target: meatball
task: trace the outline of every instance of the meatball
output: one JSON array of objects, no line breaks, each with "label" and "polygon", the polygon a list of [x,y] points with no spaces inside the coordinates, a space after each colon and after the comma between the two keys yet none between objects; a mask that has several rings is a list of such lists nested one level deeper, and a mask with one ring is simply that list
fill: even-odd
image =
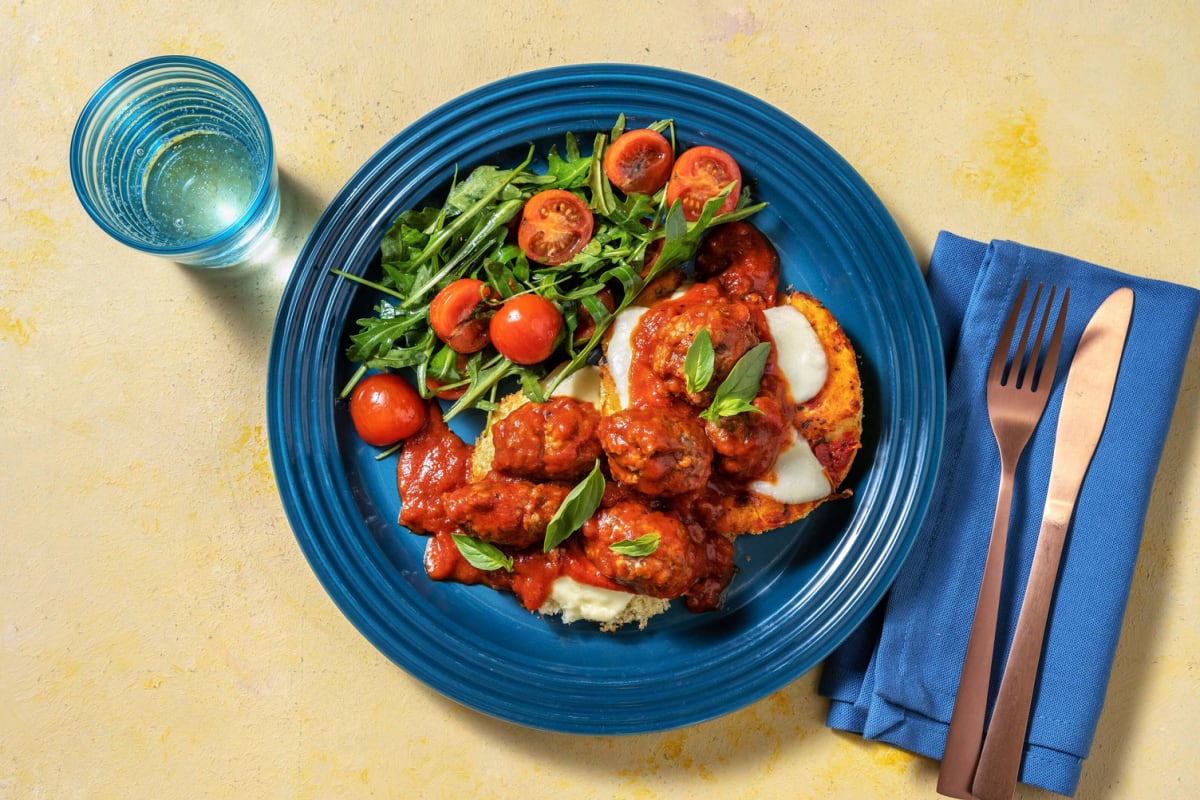
[{"label": "meatball", "polygon": [[762,476],[773,467],[785,438],[788,422],[780,403],[770,395],[762,394],[751,402],[760,413],[746,412],[720,418],[718,422],[704,421],[706,434],[714,449],[714,470],[717,474],[737,480],[748,480]]},{"label": "meatball", "polygon": [[[583,527],[585,555],[603,575],[637,593],[668,599],[683,595],[707,572],[702,530],[690,528],[677,516],[652,509],[642,502],[630,500],[601,511]],[[613,551],[610,546],[616,542],[638,538],[648,534],[657,534],[659,539],[656,549],[645,556],[630,556]]]},{"label": "meatball", "polygon": [[659,410],[634,408],[620,411],[603,418],[599,427],[600,442],[607,457],[612,478],[648,496],[669,496],[700,490],[711,476],[712,447],[699,420],[683,414]]},{"label": "meatball", "polygon": [[[668,394],[685,398],[692,405],[703,408],[710,404],[716,389],[743,355],[764,339],[760,332],[766,328],[760,312],[755,312],[746,304],[703,293],[694,293],[675,302],[664,304],[647,313],[640,326],[647,333],[642,351],[648,360],[651,373],[661,382],[662,389]],[[701,329],[708,332],[714,351],[713,374],[705,390],[688,393],[684,365],[687,353],[696,335]]]},{"label": "meatball", "polygon": [[761,309],[775,306],[778,281],[779,259],[774,247],[756,227],[746,221],[736,221],[718,226],[702,242],[696,256],[696,274],[718,286],[723,294]]},{"label": "meatball", "polygon": [[508,475],[544,481],[571,481],[584,477],[602,453],[596,434],[601,415],[592,404],[567,397],[557,397],[542,403],[525,403],[494,423],[492,427],[494,450],[492,469]]},{"label": "meatball", "polygon": [[526,548],[542,543],[549,523],[570,490],[568,484],[540,483],[499,475],[493,472],[476,482],[470,483],[445,495],[442,501],[449,520],[465,532],[487,542],[519,548]]}]

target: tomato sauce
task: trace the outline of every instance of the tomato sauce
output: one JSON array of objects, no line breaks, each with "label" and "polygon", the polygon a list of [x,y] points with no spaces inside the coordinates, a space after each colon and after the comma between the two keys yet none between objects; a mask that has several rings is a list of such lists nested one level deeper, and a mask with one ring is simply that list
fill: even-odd
[{"label": "tomato sauce", "polygon": [[447,493],[467,483],[472,449],[451,431],[435,406],[428,415],[426,426],[406,442],[398,455],[397,482],[402,504],[399,522],[411,530],[426,533],[453,532],[454,527],[447,519],[442,498]]},{"label": "tomato sauce", "polygon": [[[555,579],[566,576],[584,584],[669,598],[682,597],[692,612],[717,608],[735,570],[732,538],[707,531],[723,500],[745,496],[750,481],[770,473],[779,450],[791,432],[794,410],[772,348],[754,403],[760,414],[743,413],[711,423],[698,417],[739,358],[756,345],[772,339],[762,308],[774,303],[778,263],[772,250],[761,251],[762,238],[737,229],[735,237],[710,249],[701,264],[704,281],[646,310],[634,331],[629,408],[601,418],[590,404],[557,400],[513,412],[493,425],[494,458],[487,478],[469,482],[472,447],[459,439],[437,414],[401,451],[397,478],[402,501],[401,523],[416,533],[429,534],[424,565],[431,579],[487,586],[514,593],[525,608],[536,611],[549,599]],[[573,535],[548,553],[542,552],[547,490],[564,493],[598,458],[609,476],[599,510]],[[465,533],[498,547],[513,560],[512,571],[479,569],[468,562],[454,542],[454,533]],[[713,377],[705,388],[688,387],[684,365],[690,343],[702,328],[713,343]],[[645,555],[627,555],[611,549],[612,544],[647,534],[657,534],[657,548]],[[827,447],[816,453],[822,461],[835,462],[853,456]]]},{"label": "tomato sauce", "polygon": [[448,531],[432,535],[427,544],[424,561],[427,574],[434,580],[449,581],[470,585],[482,584],[497,590],[513,592],[526,610],[534,611],[541,607],[551,595],[554,581],[561,577],[569,577],[581,583],[618,591],[626,589],[601,574],[593,563],[589,561],[576,541],[572,539],[548,553],[532,550],[514,553],[512,573],[501,570],[483,570],[469,564],[459,551]]}]

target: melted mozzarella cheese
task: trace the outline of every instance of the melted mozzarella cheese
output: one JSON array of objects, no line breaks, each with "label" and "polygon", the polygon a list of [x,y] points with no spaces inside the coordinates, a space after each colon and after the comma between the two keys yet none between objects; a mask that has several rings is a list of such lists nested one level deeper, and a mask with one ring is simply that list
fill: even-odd
[{"label": "melted mozzarella cheese", "polygon": [[772,475],[769,479],[756,480],[749,485],[751,490],[786,504],[796,504],[818,500],[827,496],[831,490],[831,485],[822,466],[814,454],[808,442],[802,437],[793,433],[791,441],[784,445],[776,461]]},{"label": "melted mozzarella cheese", "polygon": [[611,337],[606,349],[607,367],[617,393],[618,406],[622,409],[628,408],[630,400],[630,375],[633,357],[632,335],[642,316],[648,309],[644,307],[631,306],[618,314],[613,321]]},{"label": "melted mozzarella cheese", "polygon": [[599,370],[592,366],[585,366],[567,376],[555,389],[552,393],[552,397],[569,397],[582,402],[590,403],[598,408],[601,407],[601,382]]},{"label": "melted mozzarella cheese", "polygon": [[778,365],[788,383],[792,399],[797,403],[803,403],[815,396],[826,382],[828,367],[824,349],[812,326],[802,312],[789,304],[765,309],[767,321],[776,345]]},{"label": "melted mozzarella cheese", "polygon": [[579,620],[586,620],[602,623],[611,622],[624,612],[634,597],[632,593],[612,590],[578,582],[569,577],[562,576],[553,581],[551,595],[541,609],[542,613],[561,613],[563,622],[570,623]]}]

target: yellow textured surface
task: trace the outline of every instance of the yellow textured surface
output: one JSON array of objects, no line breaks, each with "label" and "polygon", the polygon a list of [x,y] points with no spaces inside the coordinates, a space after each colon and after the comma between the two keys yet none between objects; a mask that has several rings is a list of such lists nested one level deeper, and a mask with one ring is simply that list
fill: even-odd
[{"label": "yellow textured surface", "polygon": [[[982,239],[1012,238],[1132,272],[1196,285],[1200,182],[1200,8],[1189,2],[1018,3],[666,2],[391,3],[247,2],[80,4],[49,0],[4,4],[0,17],[0,454],[0,797],[511,798],[933,798],[937,763],[827,730],[814,674],[727,718],[674,732],[617,739],[557,736],[496,722],[446,701],[385,660],[338,612],[303,559],[285,520],[269,465],[263,396],[270,330],[286,270],[321,208],[374,151],[419,115],[479,84],[532,68],[604,60],[666,65],[713,77],[758,95],[805,123],[844,155],[876,189],[925,265],[939,228]],[[172,51],[225,64],[253,88],[272,122],[283,175],[287,216],[273,265],[204,275],[133,252],[106,237],[84,214],[70,186],[66,151],[77,112],[95,87],[128,62]],[[1093,753],[1084,770],[1079,798],[1184,798],[1196,796],[1200,632],[1200,342],[1194,348],[1155,489],[1127,619]],[[1020,798],[1052,796],[1022,787]]]}]

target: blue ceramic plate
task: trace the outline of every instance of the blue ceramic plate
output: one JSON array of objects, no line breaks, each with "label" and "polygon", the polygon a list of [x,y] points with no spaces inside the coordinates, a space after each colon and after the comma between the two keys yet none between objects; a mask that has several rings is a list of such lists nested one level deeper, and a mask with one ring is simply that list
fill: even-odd
[{"label": "blue ceramic plate", "polygon": [[[944,414],[944,378],[937,331],[924,282],[906,242],[874,193],[841,157],[806,128],[758,99],[713,81],[662,69],[617,65],[586,65],[546,70],[505,79],[454,99],[397,135],[358,171],[325,211],[303,249],[281,302],[270,355],[267,395],[272,460],[284,505],[301,548],[333,600],[375,647],[415,677],[466,706],[519,724],[565,732],[614,734],[659,731],[713,718],[759,700],[811,669],[842,641],[881,598],[902,564],[927,506],[940,449]],[[780,251],[784,283],[819,297],[840,320],[861,357],[865,397],[865,444],[849,480],[854,498],[826,505],[800,524],[738,542],[739,570],[721,612],[693,615],[679,604],[645,629],[605,634],[583,624],[568,625],[524,611],[510,594],[428,580],[421,565],[425,539],[399,528],[394,457],[376,462],[376,450],[357,441],[344,406],[334,397],[354,369],[343,355],[357,318],[369,314],[375,298],[352,282],[329,274],[330,267],[377,277],[379,243],[396,215],[411,207],[441,201],[455,171],[486,163],[515,166],[533,143],[543,152],[570,130],[588,145],[595,131],[609,129],[622,112],[633,126],[673,117],[680,145],[713,144],[732,152],[757,197],[771,204],[754,219]]]}]

